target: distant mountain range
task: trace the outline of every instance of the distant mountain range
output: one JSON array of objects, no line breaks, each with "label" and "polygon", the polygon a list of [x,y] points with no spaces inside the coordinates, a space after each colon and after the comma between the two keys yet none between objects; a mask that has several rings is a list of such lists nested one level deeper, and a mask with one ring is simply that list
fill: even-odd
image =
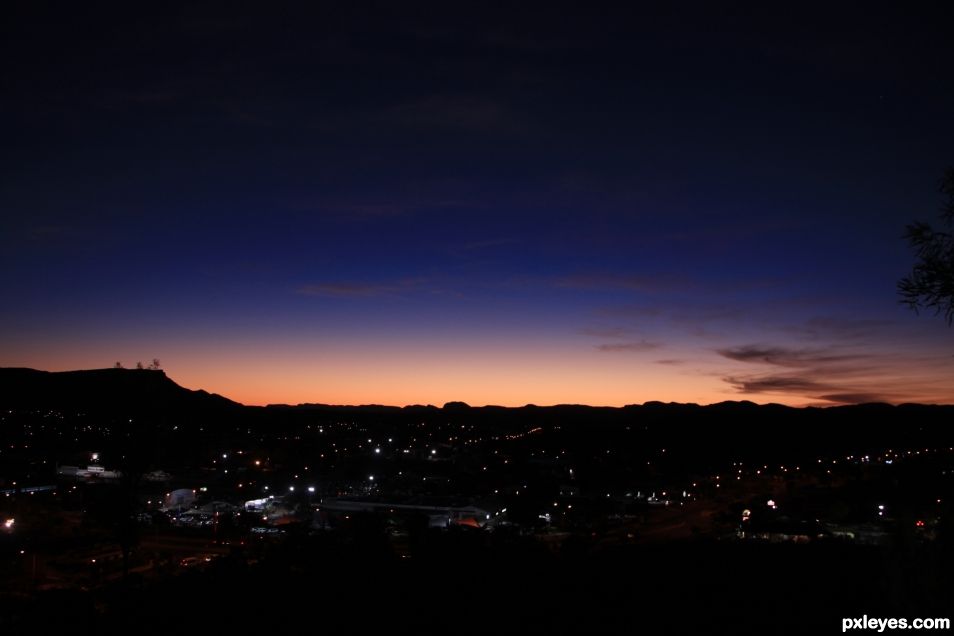
[{"label": "distant mountain range", "polygon": [[553,448],[633,448],[667,448],[693,466],[728,458],[791,459],[902,448],[954,448],[954,405],[868,404],[812,408],[795,408],[777,404],[760,405],[747,401],[730,401],[707,405],[652,402],[621,407],[573,405],[508,407],[496,406],[472,407],[462,402],[451,402],[442,407],[418,405],[399,407],[374,405],[344,406],[317,404],[245,406],[218,395],[182,388],[159,370],[110,369],[62,372],[48,372],[19,368],[0,368],[0,409],[57,410],[65,414],[103,416],[115,420],[126,417],[180,424],[221,441],[253,431],[293,434],[312,424],[350,422],[380,430],[400,430],[421,425],[472,425],[497,436],[544,427],[555,437],[548,438]]},{"label": "distant mountain range", "polygon": [[183,388],[167,376],[163,370],[139,369],[108,369],[50,372],[24,368],[0,368],[0,408],[53,408],[97,412],[182,412],[197,413],[215,412],[300,413],[336,415],[347,414],[358,417],[387,415],[413,417],[453,413],[460,420],[527,418],[566,421],[581,419],[596,422],[613,420],[638,415],[641,420],[669,419],[759,421],[798,421],[813,413],[812,419],[838,420],[884,418],[899,421],[923,418],[954,421],[954,406],[906,404],[897,406],[878,404],[797,408],[776,404],[759,405],[749,401],[728,401],[702,406],[694,404],[652,402],[621,407],[573,405],[507,407],[491,406],[472,407],[463,402],[450,402],[441,407],[430,405],[391,406],[377,405],[346,406],[310,403],[261,407],[248,407],[217,394]]}]

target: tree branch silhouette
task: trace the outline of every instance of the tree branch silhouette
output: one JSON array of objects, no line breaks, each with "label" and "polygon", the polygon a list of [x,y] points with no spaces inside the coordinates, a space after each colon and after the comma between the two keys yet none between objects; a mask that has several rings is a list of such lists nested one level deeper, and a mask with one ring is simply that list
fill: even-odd
[{"label": "tree branch silhouette", "polygon": [[898,286],[901,302],[916,312],[932,309],[936,315],[943,314],[949,326],[954,322],[954,232],[954,167],[946,171],[939,188],[945,199],[942,209],[941,220],[944,226],[940,229],[919,220],[907,226],[905,236],[914,251],[917,261],[910,274],[899,281]]}]

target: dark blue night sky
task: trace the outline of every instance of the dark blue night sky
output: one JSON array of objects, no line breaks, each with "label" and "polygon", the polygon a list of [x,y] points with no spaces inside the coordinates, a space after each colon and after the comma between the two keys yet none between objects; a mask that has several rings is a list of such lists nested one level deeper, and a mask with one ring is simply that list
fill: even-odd
[{"label": "dark blue night sky", "polygon": [[333,403],[636,403],[649,400],[709,402],[731,399],[806,404],[954,400],[954,335],[941,318],[914,314],[899,304],[896,283],[914,264],[903,230],[914,219],[934,220],[940,204],[937,181],[954,160],[951,10],[858,7],[816,12],[758,5],[632,9],[613,4],[330,3],[157,5],[151,9],[81,4],[12,3],[0,27],[2,54],[0,186],[0,365],[57,369],[101,367],[159,357],[173,379],[250,403],[317,401]]}]

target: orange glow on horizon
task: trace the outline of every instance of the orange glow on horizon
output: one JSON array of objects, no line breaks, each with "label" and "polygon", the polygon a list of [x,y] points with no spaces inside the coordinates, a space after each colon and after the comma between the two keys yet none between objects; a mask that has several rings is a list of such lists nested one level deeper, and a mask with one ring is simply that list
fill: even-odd
[{"label": "orange glow on horizon", "polygon": [[[492,405],[507,406],[577,404],[615,407],[652,401],[710,404],[734,399],[797,406],[837,404],[815,396],[790,392],[740,392],[725,379],[753,373],[753,366],[723,358],[710,348],[670,347],[664,352],[606,353],[583,341],[527,338],[481,343],[432,343],[427,347],[414,342],[309,343],[277,342],[186,346],[182,344],[154,347],[164,352],[162,368],[173,381],[186,388],[205,390],[248,405],[316,403],[345,405],[378,404],[400,406],[461,401],[475,406]],[[850,379],[854,386],[871,394],[900,396],[888,402],[952,403],[947,382],[949,361],[945,355],[933,368],[925,365],[923,358],[908,360],[892,358]],[[25,366],[53,371],[110,367],[109,360],[122,360],[128,368],[134,365],[141,347],[129,345],[98,348],[91,344],[60,346],[50,342],[45,350],[8,351],[0,366]]]}]

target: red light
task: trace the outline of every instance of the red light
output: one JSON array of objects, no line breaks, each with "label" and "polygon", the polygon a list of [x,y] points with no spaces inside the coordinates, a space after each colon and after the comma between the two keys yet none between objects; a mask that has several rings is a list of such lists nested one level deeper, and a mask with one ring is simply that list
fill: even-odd
[{"label": "red light", "polygon": [[925,525],[924,521],[920,520],[916,521],[916,526],[918,527],[922,527]]}]

